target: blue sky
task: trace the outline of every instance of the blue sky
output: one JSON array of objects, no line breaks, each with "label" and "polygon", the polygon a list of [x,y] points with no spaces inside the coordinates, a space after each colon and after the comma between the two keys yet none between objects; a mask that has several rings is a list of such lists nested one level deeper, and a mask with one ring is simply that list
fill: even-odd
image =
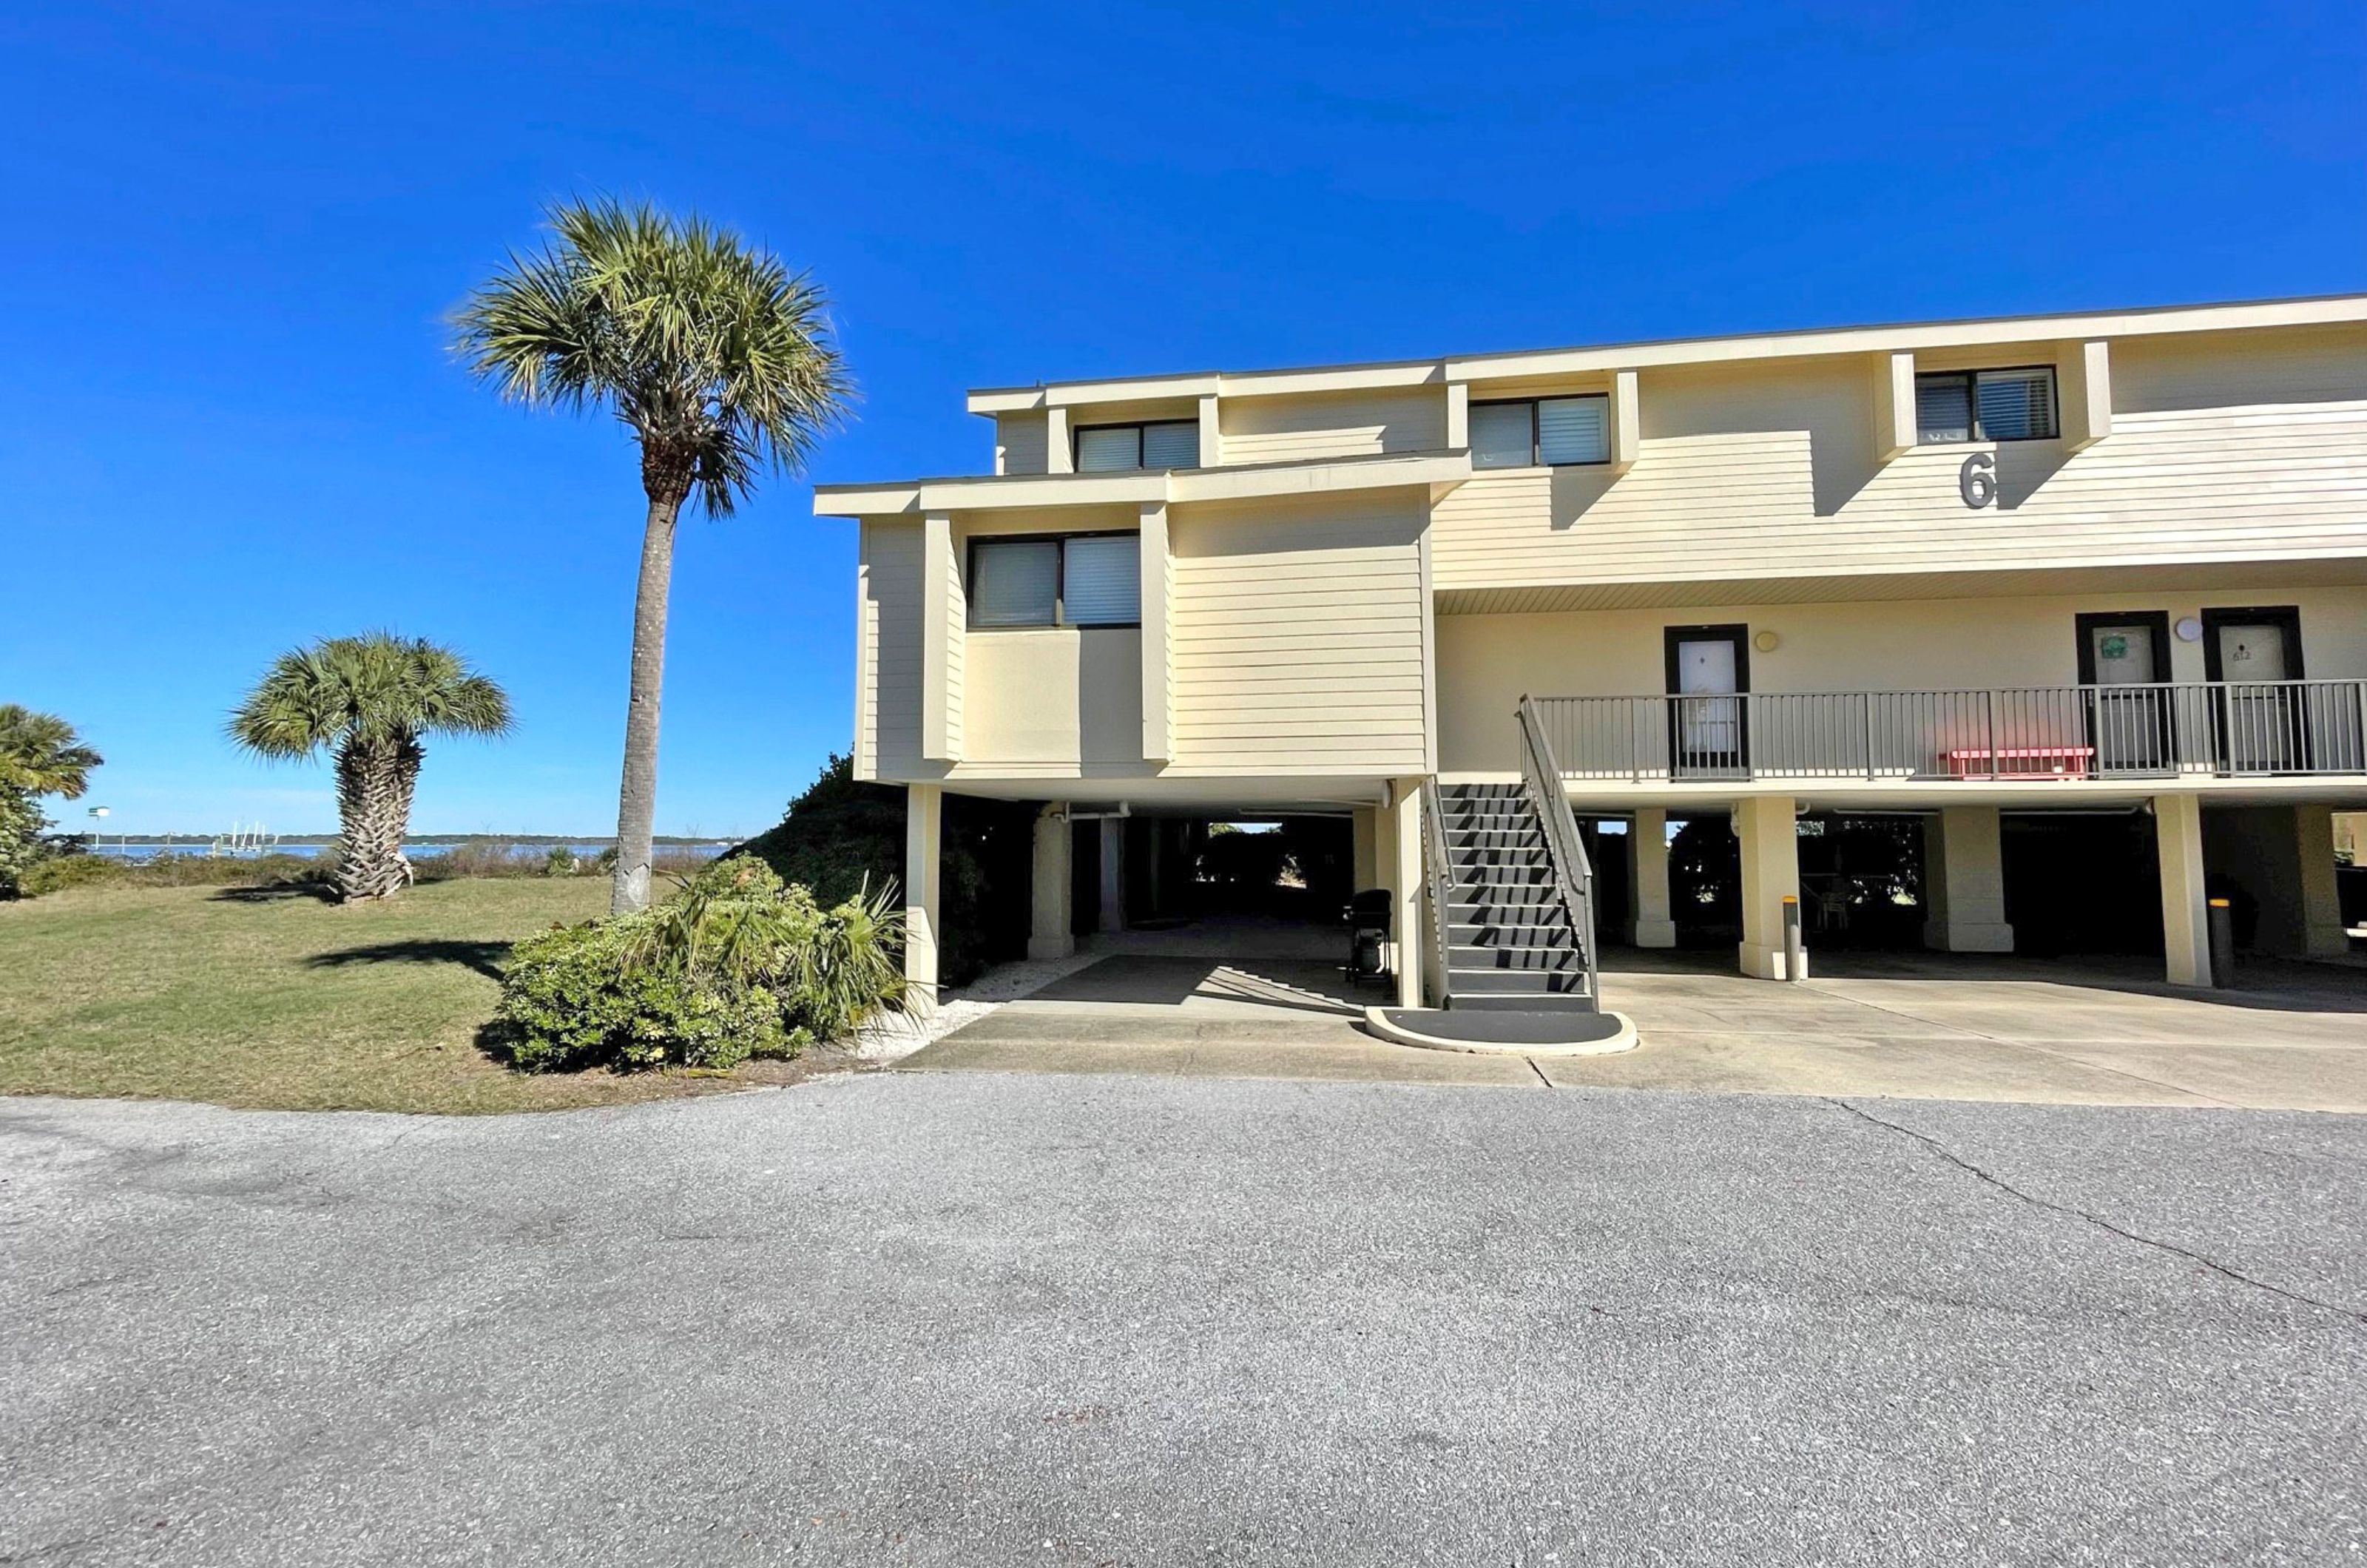
[{"label": "blue sky", "polygon": [[[1069,377],[1374,358],[1838,323],[2367,289],[2367,20],[2355,3],[2240,8],[2126,5],[1806,7],[1284,6],[246,6],[37,2],[0,18],[0,541],[10,581],[0,627],[0,695],[65,714],[109,757],[92,795],[129,830],[334,828],[323,772],[246,762],[219,739],[222,714],[274,655],[310,637],[383,626],[459,645],[514,693],[517,737],[431,752],[414,821],[423,831],[606,831],[611,829],[640,500],[631,448],[615,425],[505,410],[445,358],[441,316],[560,194],[615,192],[705,210],[824,279],[866,400],[811,475],[831,481],[984,469],[991,430],[960,410],[966,388]],[[750,831],[771,821],[851,729],[853,538],[791,480],[730,522],[686,526],[674,590],[659,817],[661,831]]]}]

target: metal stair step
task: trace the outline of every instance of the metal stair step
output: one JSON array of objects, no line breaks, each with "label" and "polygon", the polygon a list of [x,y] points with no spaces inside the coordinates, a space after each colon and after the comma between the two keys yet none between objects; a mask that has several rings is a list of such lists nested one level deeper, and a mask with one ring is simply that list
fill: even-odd
[{"label": "metal stair step", "polygon": [[1545,973],[1562,973],[1583,969],[1579,953],[1572,949],[1532,946],[1455,945],[1448,947],[1449,975],[1480,971]]},{"label": "metal stair step", "polygon": [[1449,829],[1446,835],[1449,849],[1492,848],[1544,848],[1545,837],[1533,824],[1520,827],[1479,829]]},{"label": "metal stair step", "polygon": [[1523,869],[1535,866],[1549,866],[1551,863],[1546,847],[1541,844],[1529,848],[1507,847],[1485,847],[1459,848],[1450,852],[1449,864],[1458,870],[1489,867],[1512,867]]},{"label": "metal stair step", "polygon": [[1551,865],[1542,861],[1526,864],[1508,864],[1488,863],[1457,868],[1457,885],[1466,886],[1549,886],[1552,878]]},{"label": "metal stair step", "polygon": [[1576,952],[1578,944],[1565,923],[1558,920],[1549,922],[1514,922],[1480,919],[1466,921],[1450,919],[1447,925],[1447,940],[1450,947],[1468,946],[1489,949],[1541,949]]},{"label": "metal stair step", "polygon": [[1563,916],[1554,889],[1547,884],[1507,885],[1463,884],[1452,888],[1447,903],[1451,919],[1463,919],[1465,911],[1484,912],[1483,917],[1508,923],[1533,923],[1547,919],[1559,919]]},{"label": "metal stair step", "polygon": [[1581,966],[1567,970],[1535,970],[1503,968],[1464,969],[1449,966],[1445,985],[1450,995],[1478,994],[1568,994],[1586,989],[1586,974]]}]

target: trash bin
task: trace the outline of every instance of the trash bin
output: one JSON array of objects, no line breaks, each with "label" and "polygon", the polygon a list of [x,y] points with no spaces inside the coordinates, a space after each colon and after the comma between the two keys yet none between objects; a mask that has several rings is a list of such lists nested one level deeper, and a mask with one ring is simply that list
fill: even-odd
[{"label": "trash bin", "polygon": [[1380,981],[1388,977],[1387,960],[1390,940],[1394,896],[1387,889],[1376,889],[1355,892],[1342,915],[1349,931],[1349,954],[1345,974],[1352,984],[1366,980]]}]

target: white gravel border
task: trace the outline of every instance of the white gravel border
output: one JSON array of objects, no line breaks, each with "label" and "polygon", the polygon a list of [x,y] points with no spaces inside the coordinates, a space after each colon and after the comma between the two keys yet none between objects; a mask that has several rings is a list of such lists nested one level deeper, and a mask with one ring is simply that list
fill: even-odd
[{"label": "white gravel border", "polygon": [[898,1061],[948,1033],[990,1014],[1005,1002],[1022,998],[1107,955],[1101,952],[1082,951],[1063,959],[1018,961],[992,967],[968,987],[942,994],[937,1009],[925,1017],[896,1011],[880,1015],[858,1030],[849,1050],[856,1059],[875,1065]]}]

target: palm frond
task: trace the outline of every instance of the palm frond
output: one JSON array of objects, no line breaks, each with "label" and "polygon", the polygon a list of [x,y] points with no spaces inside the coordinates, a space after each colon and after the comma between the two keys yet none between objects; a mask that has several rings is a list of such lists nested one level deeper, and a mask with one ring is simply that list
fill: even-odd
[{"label": "palm frond", "polygon": [[56,795],[70,800],[81,797],[86,788],[88,773],[104,762],[98,751],[82,744],[74,728],[63,718],[11,703],[0,705],[0,784],[33,795]]},{"label": "palm frond", "polygon": [[511,400],[536,406],[608,409],[633,429],[644,450],[647,483],[686,486],[711,515],[728,515],[764,473],[801,473],[821,434],[844,423],[856,394],[830,325],[827,297],[811,277],[697,215],[676,219],[651,206],[603,198],[558,204],[547,214],[552,239],[535,255],[513,255],[453,313],[454,350],[473,374]]},{"label": "palm frond", "polygon": [[506,694],[454,651],[425,640],[376,632],[355,637],[325,638],[281,656],[231,716],[226,730],[234,743],[261,757],[289,760],[359,742],[414,746],[425,737],[444,734],[493,737],[507,733],[513,721]]}]

